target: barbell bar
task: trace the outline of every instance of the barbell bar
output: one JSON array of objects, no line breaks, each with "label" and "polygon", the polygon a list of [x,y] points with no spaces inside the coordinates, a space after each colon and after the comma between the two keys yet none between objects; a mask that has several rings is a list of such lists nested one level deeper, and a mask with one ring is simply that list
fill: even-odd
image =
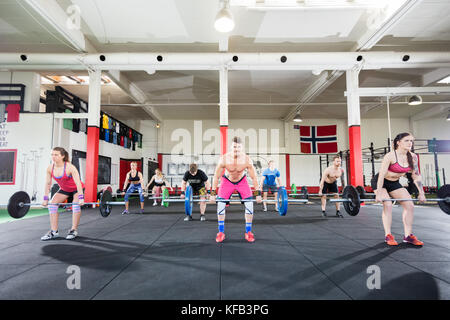
[{"label": "barbell bar", "polygon": [[[361,202],[376,202],[375,199],[361,199],[359,193],[354,186],[345,186],[342,199],[332,199],[328,201],[333,202],[342,202],[345,209],[348,214],[352,216],[356,216],[359,213]],[[441,210],[445,213],[450,215],[450,185],[445,185],[438,189],[437,196],[439,198],[427,199],[427,201],[432,202],[437,202]],[[416,202],[420,199],[414,199],[410,198],[404,199],[394,199],[382,199],[382,201],[411,201]]]},{"label": "barbell bar", "polygon": [[[278,195],[276,200],[278,207],[278,211],[281,216],[285,216],[287,212],[288,208],[288,203],[291,202],[306,203],[309,201],[305,199],[289,199],[285,187],[278,187]],[[185,214],[191,216],[194,202],[210,202],[210,200],[193,200],[193,190],[191,186],[187,186],[185,193],[185,201],[184,199],[185,207]],[[216,198],[216,202],[229,202],[233,203],[246,202],[257,202],[253,199],[229,200],[231,199],[217,200]],[[168,202],[183,202],[183,200],[170,200],[169,198]],[[263,202],[273,202],[273,199],[268,199],[266,200],[260,200]]]}]

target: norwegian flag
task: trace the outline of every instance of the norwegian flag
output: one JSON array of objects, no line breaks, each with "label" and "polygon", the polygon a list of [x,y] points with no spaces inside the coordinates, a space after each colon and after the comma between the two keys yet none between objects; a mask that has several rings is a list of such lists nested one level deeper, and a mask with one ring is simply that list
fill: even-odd
[{"label": "norwegian flag", "polygon": [[337,145],[337,125],[315,126],[301,126],[295,125],[294,128],[299,129],[300,135],[301,152],[304,153],[314,154],[327,153],[337,153],[338,150]]}]

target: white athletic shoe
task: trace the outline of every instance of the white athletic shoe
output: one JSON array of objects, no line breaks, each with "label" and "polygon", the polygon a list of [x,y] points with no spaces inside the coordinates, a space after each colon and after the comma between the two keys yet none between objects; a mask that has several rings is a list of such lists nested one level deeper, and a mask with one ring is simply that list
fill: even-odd
[{"label": "white athletic shoe", "polygon": [[205,215],[201,215],[200,220],[201,221],[205,221],[206,219]]},{"label": "white athletic shoe", "polygon": [[51,240],[56,238],[59,237],[58,229],[56,232],[54,232],[51,230],[49,231],[48,232],[48,233],[41,237],[41,240],[44,241]]},{"label": "white athletic shoe", "polygon": [[266,212],[267,212],[267,207],[263,207],[263,211]]},{"label": "white athletic shoe", "polygon": [[77,230],[69,230],[69,231],[66,237],[67,240],[71,240],[77,237],[78,235],[78,234]]},{"label": "white athletic shoe", "polygon": [[158,202],[154,201],[153,206],[156,206],[158,204],[156,203]]}]

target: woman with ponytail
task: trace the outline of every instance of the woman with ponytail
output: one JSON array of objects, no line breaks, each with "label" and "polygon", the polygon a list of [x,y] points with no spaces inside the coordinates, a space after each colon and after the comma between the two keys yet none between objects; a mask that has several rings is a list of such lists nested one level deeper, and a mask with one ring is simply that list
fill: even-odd
[{"label": "woman with ponytail", "polygon": [[[40,239],[44,241],[54,239],[59,236],[58,229],[58,205],[55,203],[62,203],[71,196],[73,196],[73,200],[72,209],[73,213],[72,220],[72,226],[65,239],[73,239],[78,235],[77,231],[81,215],[81,207],[84,203],[84,196],[83,192],[84,186],[80,179],[78,171],[69,161],[69,154],[64,148],[58,147],[53,148],[51,155],[52,162],[47,169],[45,189],[43,203],[43,207],[48,205],[51,230]],[[60,188],[54,195],[50,201],[48,196],[52,183],[53,178],[57,182]]]},{"label": "woman with ponytail", "polygon": [[[414,140],[414,137],[409,133],[400,133],[395,138],[393,142],[393,150],[385,155],[380,168],[379,173],[374,176],[371,181],[371,185],[375,193],[377,202],[382,202],[383,206],[382,219],[385,232],[385,241],[388,245],[393,246],[398,245],[391,233],[392,217],[392,201],[381,201],[384,199],[410,199],[412,195],[399,183],[399,179],[407,173],[411,173],[413,180],[419,191],[419,195],[418,200],[422,203],[426,200],[418,167],[418,156],[411,152]],[[403,215],[404,235],[403,242],[419,246],[423,246],[423,242],[419,241],[412,233],[414,205],[412,201],[401,201],[400,203],[403,208]]]}]

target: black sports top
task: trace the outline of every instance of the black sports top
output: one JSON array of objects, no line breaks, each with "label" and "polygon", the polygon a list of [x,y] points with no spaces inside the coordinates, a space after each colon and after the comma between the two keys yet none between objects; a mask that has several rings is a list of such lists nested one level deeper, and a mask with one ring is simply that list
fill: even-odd
[{"label": "black sports top", "polygon": [[137,170],[135,177],[132,177],[131,170],[130,172],[129,179],[127,180],[131,181],[136,182],[140,181],[139,174],[139,173]]}]

